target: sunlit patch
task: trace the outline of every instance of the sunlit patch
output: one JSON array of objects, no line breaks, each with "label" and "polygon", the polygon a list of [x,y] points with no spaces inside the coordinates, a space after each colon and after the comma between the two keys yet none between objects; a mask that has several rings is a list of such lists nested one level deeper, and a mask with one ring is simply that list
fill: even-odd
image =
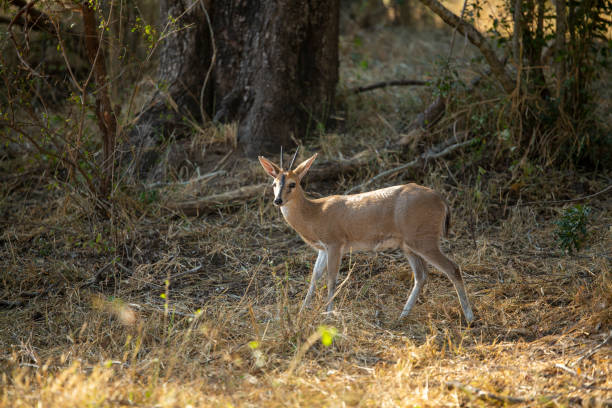
[{"label": "sunlit patch", "polygon": [[129,305],[122,300],[114,297],[105,298],[101,296],[95,296],[92,300],[92,304],[93,308],[112,315],[120,321],[123,325],[128,326],[135,325],[137,318],[137,314]]}]

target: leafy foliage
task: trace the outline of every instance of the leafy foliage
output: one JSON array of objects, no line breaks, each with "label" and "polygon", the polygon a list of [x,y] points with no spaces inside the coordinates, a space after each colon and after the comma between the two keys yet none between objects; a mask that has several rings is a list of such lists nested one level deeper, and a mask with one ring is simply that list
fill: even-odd
[{"label": "leafy foliage", "polygon": [[588,235],[587,228],[588,218],[591,212],[591,208],[579,204],[566,209],[560,219],[555,222],[557,226],[556,234],[559,246],[566,252],[571,253],[574,251],[579,251],[582,247]]}]

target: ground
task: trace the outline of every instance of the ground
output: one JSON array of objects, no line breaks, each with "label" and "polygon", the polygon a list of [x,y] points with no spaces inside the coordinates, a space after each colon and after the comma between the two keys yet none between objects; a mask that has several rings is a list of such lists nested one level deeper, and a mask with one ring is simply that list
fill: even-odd
[{"label": "ground", "polygon": [[[323,314],[326,289],[320,284],[311,309],[298,313],[317,254],[300,240],[271,204],[271,192],[194,217],[167,210],[166,204],[269,180],[257,163],[232,156],[217,166],[235,138],[235,127],[226,127],[201,136],[188,146],[202,161],[171,169],[167,183],[137,194],[131,188],[118,196],[110,222],[102,217],[80,191],[55,183],[44,167],[27,167],[15,177],[5,177],[0,196],[1,253],[0,358],[0,407],[53,406],[57,407],[108,406],[176,407],[199,406],[471,406],[514,403],[519,406],[599,406],[612,399],[612,353],[610,344],[594,349],[610,336],[612,325],[612,212],[609,192],[584,201],[591,209],[584,249],[568,255],[557,245],[556,222],[573,202],[557,202],[593,194],[609,186],[610,172],[549,169],[525,175],[517,182],[511,169],[470,170],[484,155],[467,150],[381,180],[371,188],[414,181],[435,188],[445,196],[454,212],[451,233],[441,246],[460,265],[477,320],[466,326],[451,282],[439,273],[432,273],[412,313],[405,320],[397,320],[412,284],[410,268],[402,253],[351,254],[344,257],[334,314]],[[396,134],[430,99],[430,89],[395,88],[344,97],[335,129],[321,129],[306,140],[302,157],[319,150],[322,161],[352,156],[365,149],[382,152],[364,169],[329,180],[305,183],[305,189],[316,196],[342,192],[406,158],[385,149]],[[342,37],[342,91],[376,80],[429,77],[437,53],[448,48],[450,32],[436,29],[426,32],[386,26],[375,34],[356,31]],[[416,141],[410,154],[418,155],[434,138]],[[210,172],[216,176],[194,182],[171,183]],[[488,398],[477,390],[495,394]]]}]

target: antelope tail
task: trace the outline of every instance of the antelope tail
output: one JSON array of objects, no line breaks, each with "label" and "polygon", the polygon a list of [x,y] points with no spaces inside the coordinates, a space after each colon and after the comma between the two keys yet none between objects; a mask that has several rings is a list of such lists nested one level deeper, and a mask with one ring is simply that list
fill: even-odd
[{"label": "antelope tail", "polygon": [[444,225],[443,232],[443,236],[447,238],[451,225],[451,214],[450,209],[447,203],[445,201],[445,205],[446,211]]}]

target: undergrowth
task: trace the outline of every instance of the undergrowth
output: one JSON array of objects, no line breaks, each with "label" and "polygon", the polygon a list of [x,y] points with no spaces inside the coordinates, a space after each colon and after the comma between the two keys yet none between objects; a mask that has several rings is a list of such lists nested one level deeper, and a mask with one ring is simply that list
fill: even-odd
[{"label": "undergrowth", "polygon": [[[347,97],[338,129],[322,129],[305,144],[301,156],[321,150],[323,159],[349,158],[365,150],[379,152],[369,165],[330,181],[305,182],[305,190],[320,195],[341,193],[386,169],[399,165],[449,137],[478,137],[476,143],[449,156],[379,180],[372,188],[415,181],[441,191],[452,208],[453,226],[442,247],[461,267],[478,320],[466,328],[451,282],[433,273],[408,319],[397,320],[412,284],[410,267],[401,253],[351,254],[342,261],[341,280],[351,273],[336,299],[336,314],[323,314],[326,289],[319,287],[311,309],[299,314],[315,257],[270,203],[270,194],[219,207],[198,217],[188,217],[166,209],[167,200],[186,200],[268,180],[258,164],[239,158],[223,159],[235,141],[235,125],[202,131],[186,148],[189,160],[169,166],[164,181],[144,186],[124,185],[116,190],[109,218],[100,216],[86,193],[71,185],[52,164],[42,165],[8,155],[2,156],[3,182],[0,188],[0,300],[0,407],[160,406],[475,406],[495,403],[446,385],[451,380],[502,396],[522,397],[524,406],[569,406],[609,400],[612,387],[612,353],[608,344],[587,355],[608,336],[612,325],[611,202],[607,193],[588,199],[589,213],[573,222],[570,200],[600,192],[610,184],[609,167],[556,166],[515,152],[513,141],[493,107],[507,102],[493,98],[454,100],[444,119],[403,153],[393,147],[399,129],[428,102],[427,90],[391,88]],[[417,33],[394,27],[371,33],[357,32],[361,39],[342,37],[343,88],[380,78],[392,68],[397,75],[425,76],[437,51],[448,45],[448,33],[436,31]],[[559,228],[567,233],[578,252],[569,254],[558,246]],[[493,95],[486,83],[473,93]]]}]

